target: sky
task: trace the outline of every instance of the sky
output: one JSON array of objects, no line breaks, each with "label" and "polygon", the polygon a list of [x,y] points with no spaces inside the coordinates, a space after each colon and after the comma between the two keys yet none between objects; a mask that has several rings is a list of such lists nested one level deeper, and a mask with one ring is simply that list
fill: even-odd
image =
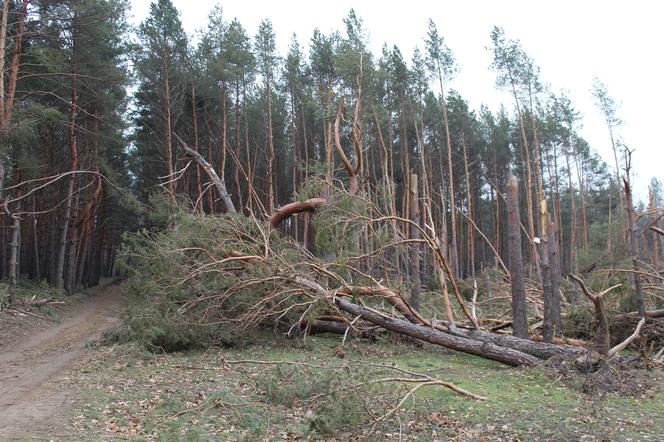
[{"label": "sky", "polygon": [[[484,103],[495,112],[503,102],[510,111],[513,107],[510,96],[495,88],[495,74],[489,68],[492,59],[489,34],[494,25],[502,26],[508,37],[520,40],[523,47],[541,69],[541,80],[555,93],[565,91],[582,117],[581,134],[614,170],[614,163],[610,140],[603,118],[595,106],[590,90],[595,75],[604,83],[619,106],[618,115],[623,122],[616,132],[633,151],[634,184],[639,198],[646,199],[648,183],[653,176],[664,180],[664,138],[658,132],[660,116],[655,103],[664,103],[664,27],[660,24],[664,13],[664,2],[649,0],[574,0],[541,1],[531,0],[456,0],[401,0],[335,0],[330,2],[304,0],[171,0],[180,11],[184,29],[192,36],[206,27],[208,12],[219,2],[227,20],[237,17],[250,34],[254,34],[263,17],[271,20],[276,33],[278,51],[285,56],[293,32],[307,53],[314,27],[325,33],[343,29],[343,19],[352,7],[363,22],[373,54],[380,54],[383,44],[398,46],[408,61],[415,47],[423,48],[428,20],[432,18],[457,60],[459,72],[450,84],[477,110]],[[148,15],[150,0],[131,0],[133,23],[139,23]]]}]

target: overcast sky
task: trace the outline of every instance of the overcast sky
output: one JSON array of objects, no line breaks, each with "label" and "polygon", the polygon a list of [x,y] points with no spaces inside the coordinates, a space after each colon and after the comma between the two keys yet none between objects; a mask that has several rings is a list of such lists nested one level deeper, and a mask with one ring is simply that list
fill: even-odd
[{"label": "overcast sky", "polygon": [[[661,112],[656,110],[664,104],[664,92],[661,85],[664,80],[664,4],[658,1],[570,0],[546,1],[520,0],[464,0],[458,1],[406,0],[336,0],[332,1],[298,0],[171,0],[180,11],[185,30],[191,35],[206,26],[208,13],[216,3],[220,3],[227,20],[237,17],[250,34],[254,34],[261,19],[270,18],[277,36],[278,50],[285,55],[292,34],[296,33],[306,52],[314,27],[326,33],[344,28],[342,20],[353,7],[369,34],[371,48],[377,56],[383,44],[398,45],[408,61],[415,46],[422,48],[429,18],[433,19],[459,63],[460,71],[451,85],[476,109],[483,103],[496,111],[502,101],[511,111],[510,97],[495,89],[495,74],[488,68],[491,61],[489,33],[494,25],[502,26],[509,38],[517,38],[541,69],[542,80],[554,93],[564,89],[583,116],[581,134],[605,159],[613,169],[613,163],[609,137],[601,116],[594,106],[590,90],[595,74],[607,85],[609,92],[620,105],[618,114],[624,123],[617,133],[634,152],[635,184],[641,198],[645,197],[648,181],[654,176],[664,181],[664,138],[659,131]],[[132,0],[134,22],[139,23],[148,15],[150,0]]]}]

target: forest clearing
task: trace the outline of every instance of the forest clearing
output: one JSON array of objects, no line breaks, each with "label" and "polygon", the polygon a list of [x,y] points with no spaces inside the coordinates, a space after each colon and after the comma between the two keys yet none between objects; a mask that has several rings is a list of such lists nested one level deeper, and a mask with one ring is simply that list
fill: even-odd
[{"label": "forest clearing", "polygon": [[624,118],[633,118],[597,76],[586,79],[584,92],[602,123],[600,146],[587,140],[585,97],[550,84],[525,45],[500,26],[486,29],[485,63],[502,101],[494,108],[468,100],[459,80],[465,71],[433,18],[418,24],[417,46],[410,51],[385,44],[377,52],[362,18],[351,8],[334,32],[315,29],[301,42],[294,33],[284,48],[269,18],[261,18],[254,33],[216,4],[194,34],[187,33],[173,0],[154,0],[137,26],[130,23],[129,12],[142,6],[121,0],[3,1],[0,25],[0,366],[0,440],[660,440],[664,424],[664,184],[653,175],[646,188],[637,166],[660,159],[657,146],[629,146]]}]

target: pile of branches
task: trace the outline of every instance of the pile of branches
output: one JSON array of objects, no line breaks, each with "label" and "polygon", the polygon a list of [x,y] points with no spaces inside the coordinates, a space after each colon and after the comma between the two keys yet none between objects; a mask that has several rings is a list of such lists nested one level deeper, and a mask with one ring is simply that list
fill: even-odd
[{"label": "pile of branches", "polygon": [[[433,257],[432,269],[438,275],[440,304],[447,315],[445,320],[428,318],[412,307],[388,277],[380,277],[411,240],[401,234],[403,225],[412,226],[411,220],[385,215],[367,198],[328,189],[328,197],[300,201],[284,207],[270,220],[264,221],[234,213],[217,217],[192,215],[182,211],[173,218],[168,229],[158,232],[144,231],[127,238],[123,260],[132,277],[125,288],[131,305],[129,324],[134,333],[144,333],[157,346],[172,350],[201,338],[231,343],[267,325],[281,329],[288,333],[329,331],[347,335],[367,336],[379,330],[386,330],[440,346],[497,361],[512,366],[530,366],[554,356],[576,358],[590,351],[576,346],[544,343],[486,331],[480,328],[473,307],[466,305],[433,231],[416,226],[420,231],[419,245],[427,247]],[[310,252],[305,246],[275,228],[295,213],[317,210],[316,230],[342,238],[353,238],[359,228],[377,243],[360,247],[351,243],[339,246],[335,256],[322,259]],[[170,349],[160,344],[170,334],[176,336],[179,343]]]}]

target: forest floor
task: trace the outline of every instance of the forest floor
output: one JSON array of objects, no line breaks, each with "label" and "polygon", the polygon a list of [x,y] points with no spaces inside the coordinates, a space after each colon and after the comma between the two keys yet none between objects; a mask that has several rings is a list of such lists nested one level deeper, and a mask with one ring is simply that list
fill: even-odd
[{"label": "forest floor", "polygon": [[0,400],[0,440],[50,440],[52,434],[68,427],[68,417],[73,408],[77,392],[64,387],[69,379],[76,374],[76,368],[87,365],[94,354],[88,344],[100,338],[102,333],[118,323],[121,300],[121,288],[116,284],[107,284],[82,295],[73,296],[64,306],[49,307],[13,316],[4,311],[0,313]]},{"label": "forest floor", "polygon": [[0,440],[190,440],[355,440],[367,433],[373,422],[391,410],[413,385],[399,382],[371,383],[377,379],[409,377],[394,367],[448,381],[489,399],[485,401],[469,400],[439,386],[424,387],[402,404],[398,412],[378,424],[368,440],[567,440],[659,440],[664,432],[664,371],[631,369],[608,389],[606,376],[542,367],[516,370],[493,362],[427,345],[423,346],[383,336],[376,342],[348,340],[341,349],[339,337],[284,338],[266,334],[259,344],[229,349],[222,348],[166,354],[153,354],[134,343],[99,344],[100,333],[117,324],[121,301],[120,287],[113,285],[97,290],[60,312],[60,324],[42,324],[28,336],[0,344]]}]

